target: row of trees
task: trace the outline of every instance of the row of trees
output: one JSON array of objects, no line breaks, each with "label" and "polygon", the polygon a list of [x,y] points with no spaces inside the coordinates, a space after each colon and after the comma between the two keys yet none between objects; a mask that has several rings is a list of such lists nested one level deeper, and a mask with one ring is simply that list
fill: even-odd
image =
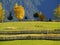
[{"label": "row of trees", "polygon": [[[54,9],[54,18],[56,19],[60,19],[60,3],[56,9]],[[39,18],[40,21],[43,21],[45,18],[44,14],[40,12],[41,13],[38,12],[37,11],[34,15],[35,18]],[[50,18],[49,21],[52,21]]]},{"label": "row of trees", "polygon": [[39,18],[39,20],[43,21],[45,18],[44,14],[40,12],[41,13],[37,12],[33,15],[35,18]]},{"label": "row of trees", "polygon": [[[14,12],[16,17],[19,21],[22,20],[23,20],[25,13],[24,7],[21,5],[20,6],[16,3],[14,7]],[[2,6],[2,3],[0,1],[0,22],[3,22],[5,18],[5,11]],[[13,19],[12,12],[10,12],[8,17],[7,18],[8,20],[12,20]]]},{"label": "row of trees", "polygon": [[[14,12],[16,17],[19,21],[23,20],[24,16],[25,18],[26,19],[28,18],[23,15],[25,15],[25,11],[23,6],[22,5],[18,5],[17,2],[14,7]],[[41,12],[37,12],[33,14],[34,18],[38,18],[38,20],[43,21],[44,21],[45,17],[46,18],[44,14]],[[5,18],[5,11],[2,6],[2,3],[0,3],[0,21],[3,22]],[[60,5],[58,5],[58,6],[55,10],[54,8],[54,13],[55,17],[60,18]],[[8,20],[12,20],[13,18],[12,13],[11,11],[8,17]],[[50,21],[52,20],[50,19],[49,19]]]}]

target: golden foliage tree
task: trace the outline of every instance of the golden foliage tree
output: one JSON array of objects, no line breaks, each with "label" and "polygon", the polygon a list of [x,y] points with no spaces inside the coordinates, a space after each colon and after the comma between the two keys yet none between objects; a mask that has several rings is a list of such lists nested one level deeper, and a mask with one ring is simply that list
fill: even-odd
[{"label": "golden foliage tree", "polygon": [[24,18],[25,12],[24,8],[21,4],[20,6],[16,3],[14,7],[14,11],[16,16],[19,20],[22,20]]},{"label": "golden foliage tree", "polygon": [[4,19],[5,10],[3,10],[1,1],[0,3],[0,21],[2,21],[3,23]]},{"label": "golden foliage tree", "polygon": [[54,9],[54,14],[56,18],[60,18],[60,3],[56,9]]}]

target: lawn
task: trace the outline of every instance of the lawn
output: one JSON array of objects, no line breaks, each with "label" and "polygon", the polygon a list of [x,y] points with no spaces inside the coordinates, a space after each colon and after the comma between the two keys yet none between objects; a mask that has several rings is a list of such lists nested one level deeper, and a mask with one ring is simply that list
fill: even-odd
[{"label": "lawn", "polygon": [[12,41],[2,41],[1,40],[0,45],[60,45],[60,41],[56,41],[48,40],[16,40]]},{"label": "lawn", "polygon": [[60,29],[60,22],[43,22],[37,21],[39,22],[35,21],[29,22],[31,21],[27,22],[28,21],[24,22],[8,22],[0,23],[0,30],[13,30],[11,31],[18,30],[51,30]]},{"label": "lawn", "polygon": [[[24,22],[6,22],[0,23],[0,31],[3,30],[3,31],[6,30],[10,31],[10,30],[14,31],[23,30],[51,30],[60,29],[60,22],[43,22],[37,21],[39,22],[35,21],[29,22],[31,21],[27,22],[28,21]],[[60,45],[60,41],[47,40],[15,40],[11,41],[0,41],[0,45]]]}]

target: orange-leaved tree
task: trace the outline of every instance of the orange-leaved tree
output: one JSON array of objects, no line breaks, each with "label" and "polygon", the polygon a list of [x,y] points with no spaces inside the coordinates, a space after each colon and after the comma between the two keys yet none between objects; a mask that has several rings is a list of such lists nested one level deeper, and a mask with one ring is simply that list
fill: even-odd
[{"label": "orange-leaved tree", "polygon": [[36,12],[34,15],[35,18],[39,18],[39,20],[43,21],[45,18],[44,14],[43,14],[40,12]]},{"label": "orange-leaved tree", "polygon": [[40,20],[43,21],[45,18],[44,14],[40,12],[39,15]]}]

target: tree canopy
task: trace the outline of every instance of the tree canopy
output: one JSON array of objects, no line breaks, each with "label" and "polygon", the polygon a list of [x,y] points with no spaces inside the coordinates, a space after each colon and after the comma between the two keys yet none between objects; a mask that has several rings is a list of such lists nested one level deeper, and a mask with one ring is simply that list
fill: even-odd
[{"label": "tree canopy", "polygon": [[0,1],[0,21],[2,21],[3,23],[4,18],[5,10],[3,10],[2,3]]},{"label": "tree canopy", "polygon": [[22,20],[24,18],[25,12],[24,8],[21,4],[20,6],[16,3],[14,7],[14,11],[16,16],[19,20]]},{"label": "tree canopy", "polygon": [[60,18],[60,3],[56,9],[54,9],[54,13],[55,17]]}]

